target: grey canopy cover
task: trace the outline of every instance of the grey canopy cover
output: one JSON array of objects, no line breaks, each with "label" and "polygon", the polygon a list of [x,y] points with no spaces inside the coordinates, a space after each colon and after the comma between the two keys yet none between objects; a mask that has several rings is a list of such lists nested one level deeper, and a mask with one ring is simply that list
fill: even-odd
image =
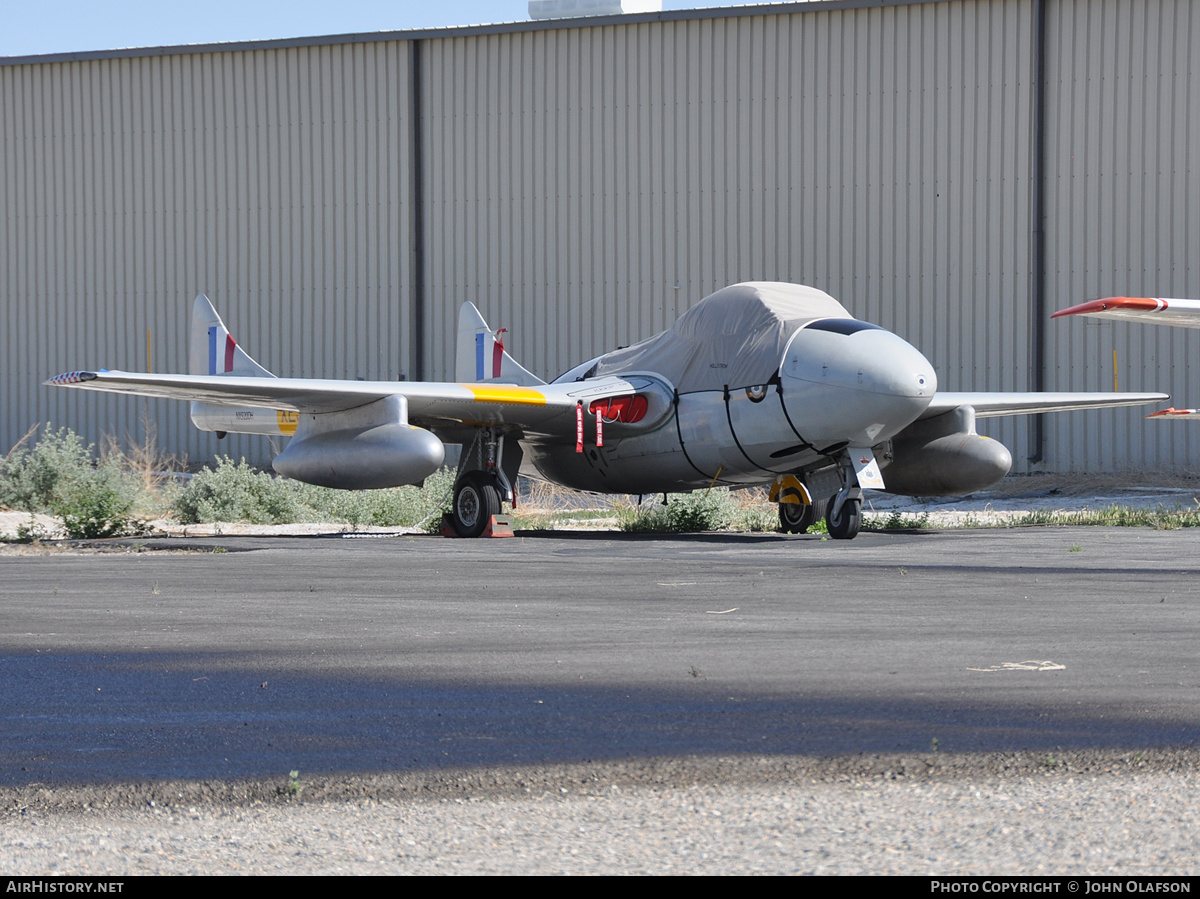
[{"label": "grey canopy cover", "polygon": [[825,318],[853,318],[836,299],[816,288],[780,282],[745,282],[726,287],[703,299],[678,319],[670,329],[639,343],[602,356],[591,376],[612,375],[637,371],[656,372],[671,381],[680,393],[764,385],[778,370],[786,344],[794,332],[807,322]]}]

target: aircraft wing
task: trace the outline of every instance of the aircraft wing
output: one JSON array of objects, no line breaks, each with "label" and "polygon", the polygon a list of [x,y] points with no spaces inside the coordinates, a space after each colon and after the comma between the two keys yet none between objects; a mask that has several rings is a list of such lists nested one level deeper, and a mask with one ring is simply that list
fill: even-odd
[{"label": "aircraft wing", "polygon": [[[560,420],[550,429],[548,423],[573,412],[577,403],[635,392],[639,388],[622,378],[613,376],[574,382],[526,387],[488,382],[483,383],[354,381],[321,379],[239,377],[209,375],[155,374],[100,370],[69,372],[47,380],[48,385],[244,407],[249,406],[312,413],[342,412],[395,394],[406,397],[410,422],[423,426],[463,423],[509,425],[534,433],[560,436],[566,432]],[[1090,393],[938,392],[921,417],[926,419],[968,404],[975,409],[977,418],[1158,403],[1170,399],[1166,393]]]},{"label": "aircraft wing", "polygon": [[47,380],[45,385],[203,402],[226,406],[292,410],[303,413],[329,413],[346,411],[392,396],[403,396],[407,401],[409,423],[424,427],[453,426],[459,424],[506,426],[532,434],[561,437],[574,434],[574,418],[577,402],[588,406],[592,400],[632,393],[638,388],[620,377],[597,378],[588,381],[527,387],[501,383],[401,382],[141,373],[101,370],[69,372]]},{"label": "aircraft wing", "polygon": [[1200,418],[1200,410],[1194,409],[1176,409],[1172,407],[1146,416],[1147,419],[1154,419],[1162,421],[1169,420],[1191,418]]},{"label": "aircraft wing", "polygon": [[1101,318],[1136,321],[1185,327],[1200,328],[1200,300],[1189,299],[1125,297],[1112,297],[1090,301],[1052,313],[1052,318],[1080,315]]},{"label": "aircraft wing", "polygon": [[973,407],[978,418],[1139,405],[1163,402],[1170,398],[1168,394],[1156,393],[1028,392],[944,392],[938,391],[920,418],[930,418],[964,405]]},{"label": "aircraft wing", "polygon": [[[1168,298],[1111,297],[1087,302],[1053,313],[1052,318],[1080,315],[1091,317],[1142,322],[1200,329],[1200,300]],[[1145,417],[1163,421],[1191,418],[1200,418],[1200,410],[1168,408]]]}]

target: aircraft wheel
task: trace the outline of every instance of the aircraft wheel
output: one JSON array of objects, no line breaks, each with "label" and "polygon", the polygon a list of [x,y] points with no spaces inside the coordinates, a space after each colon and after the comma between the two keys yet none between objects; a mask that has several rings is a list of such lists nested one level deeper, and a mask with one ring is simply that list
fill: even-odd
[{"label": "aircraft wheel", "polygon": [[826,515],[829,536],[834,539],[853,539],[860,530],[862,518],[862,502],[860,498],[847,499],[842,505],[839,513],[835,518],[834,511],[834,501],[831,499],[829,510]]},{"label": "aircraft wheel", "polygon": [[812,504],[778,503],[780,526],[783,533],[804,534],[816,520],[816,510]]},{"label": "aircraft wheel", "polygon": [[460,537],[478,537],[482,535],[493,515],[499,514],[501,507],[501,497],[500,490],[491,477],[481,471],[471,471],[464,476],[455,487],[452,511],[454,528]]}]

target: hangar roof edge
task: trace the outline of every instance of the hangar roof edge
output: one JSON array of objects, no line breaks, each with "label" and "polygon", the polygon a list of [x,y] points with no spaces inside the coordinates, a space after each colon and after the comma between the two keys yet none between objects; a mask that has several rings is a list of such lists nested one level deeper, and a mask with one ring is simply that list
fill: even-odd
[{"label": "hangar roof edge", "polygon": [[577,28],[589,28],[671,21],[729,18],[852,9],[875,8],[961,2],[966,0],[809,0],[809,2],[776,2],[742,6],[722,7],[607,16],[599,16],[427,29],[386,31],[257,40],[175,45],[0,57],[0,67],[83,61],[282,49],[387,41],[416,41]]}]

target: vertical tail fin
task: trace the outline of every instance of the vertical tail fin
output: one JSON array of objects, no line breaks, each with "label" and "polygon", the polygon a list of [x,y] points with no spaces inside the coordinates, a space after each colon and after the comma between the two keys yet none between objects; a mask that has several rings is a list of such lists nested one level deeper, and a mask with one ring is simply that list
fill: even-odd
[{"label": "vertical tail fin", "polygon": [[206,295],[199,294],[194,301],[189,346],[189,373],[197,375],[217,375],[226,374],[247,377],[275,377],[272,373],[261,366],[239,347]]},{"label": "vertical tail fin", "polygon": [[497,337],[497,332],[492,332],[476,307],[471,302],[465,302],[460,309],[457,334],[455,380],[461,382],[496,381],[531,387],[546,383],[519,365],[504,349],[503,344]]}]

